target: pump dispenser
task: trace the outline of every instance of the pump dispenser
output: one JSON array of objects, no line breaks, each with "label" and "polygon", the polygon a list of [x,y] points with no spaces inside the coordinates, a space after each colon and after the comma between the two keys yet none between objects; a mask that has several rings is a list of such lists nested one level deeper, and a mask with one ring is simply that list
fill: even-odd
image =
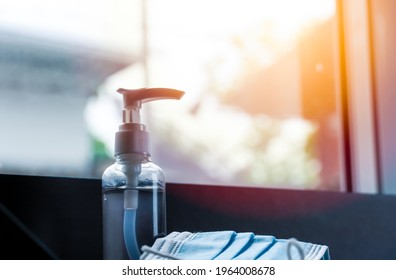
[{"label": "pump dispenser", "polygon": [[123,95],[124,106],[123,113],[123,122],[115,136],[115,163],[107,168],[102,175],[103,217],[103,259],[140,259],[140,248],[144,245],[151,246],[157,237],[165,236],[166,232],[165,193],[165,177],[162,169],[150,161],[151,153],[149,143],[149,135],[145,125],[141,123],[140,112],[143,103],[163,99],[180,99],[185,92],[167,88],[145,88],[132,90],[120,88],[116,90]]}]

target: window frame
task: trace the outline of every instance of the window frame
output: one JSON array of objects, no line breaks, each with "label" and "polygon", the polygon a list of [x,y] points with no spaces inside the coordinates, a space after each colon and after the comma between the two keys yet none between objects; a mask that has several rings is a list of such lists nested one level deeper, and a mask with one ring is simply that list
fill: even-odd
[{"label": "window frame", "polygon": [[341,158],[342,162],[342,176],[341,181],[342,189],[350,192],[375,194],[380,192],[380,186],[378,145],[375,108],[373,70],[373,61],[370,28],[369,5],[368,0],[337,0],[338,40],[338,59],[339,63],[338,86],[338,93],[341,116],[342,140]]}]

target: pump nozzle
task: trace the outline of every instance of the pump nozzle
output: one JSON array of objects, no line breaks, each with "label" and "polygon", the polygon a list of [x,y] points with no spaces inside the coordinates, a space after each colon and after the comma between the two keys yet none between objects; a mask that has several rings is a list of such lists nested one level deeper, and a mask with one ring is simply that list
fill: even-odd
[{"label": "pump nozzle", "polygon": [[165,99],[179,99],[183,96],[184,92],[179,90],[172,89],[166,88],[144,88],[131,90],[129,89],[120,88],[116,91],[123,94],[124,108],[123,115],[123,119],[124,123],[140,123],[140,116],[139,112],[142,103],[158,100]]},{"label": "pump nozzle", "polygon": [[184,95],[183,91],[167,88],[144,88],[132,90],[120,88],[116,91],[123,94],[124,108],[132,107],[136,107],[140,108],[142,102],[143,103],[157,100],[166,99],[180,99]]},{"label": "pump nozzle", "polygon": [[140,121],[140,111],[142,103],[164,99],[179,99],[184,95],[183,91],[167,88],[144,88],[131,90],[129,89],[120,88],[116,91],[123,95],[124,106],[123,113],[123,124],[119,126],[119,130],[116,134],[115,149],[115,154],[137,153],[146,154],[150,154],[150,151],[148,141],[148,133],[144,125]]}]

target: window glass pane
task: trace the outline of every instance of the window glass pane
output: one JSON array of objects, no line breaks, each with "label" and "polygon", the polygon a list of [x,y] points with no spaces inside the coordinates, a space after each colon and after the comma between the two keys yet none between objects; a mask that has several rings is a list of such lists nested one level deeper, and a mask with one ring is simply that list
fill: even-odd
[{"label": "window glass pane", "polygon": [[335,0],[302,0],[184,1],[180,0],[116,1],[51,2],[42,0],[32,2],[31,7],[24,6],[22,1],[13,1],[6,5],[8,10],[0,9],[1,35],[8,44],[0,44],[0,76],[5,82],[0,90],[0,125],[7,129],[0,148],[1,172],[13,172],[91,177],[98,177],[112,161],[114,134],[121,120],[120,97],[114,92],[118,87],[137,88],[146,86],[178,88],[187,92],[181,101],[158,101],[144,106],[143,119],[150,131],[153,149],[152,160],[164,169],[168,181],[177,182],[211,184],[246,185],[339,190],[340,167],[339,162],[339,117],[336,109],[334,39]]}]

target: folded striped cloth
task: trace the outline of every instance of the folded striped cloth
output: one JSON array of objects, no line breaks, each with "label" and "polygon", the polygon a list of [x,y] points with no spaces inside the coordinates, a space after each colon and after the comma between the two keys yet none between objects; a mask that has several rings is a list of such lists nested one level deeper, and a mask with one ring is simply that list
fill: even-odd
[{"label": "folded striped cloth", "polygon": [[254,233],[246,232],[238,233],[234,231],[225,231],[197,232],[193,233],[185,231],[186,232],[173,232],[162,238],[158,238],[151,247],[145,246],[141,247],[143,252],[140,259],[179,259],[202,260],[265,260],[284,260],[293,259],[316,260],[330,260],[330,255],[328,246],[299,241],[293,238],[289,239],[277,239],[273,236],[265,235],[255,235]]}]

